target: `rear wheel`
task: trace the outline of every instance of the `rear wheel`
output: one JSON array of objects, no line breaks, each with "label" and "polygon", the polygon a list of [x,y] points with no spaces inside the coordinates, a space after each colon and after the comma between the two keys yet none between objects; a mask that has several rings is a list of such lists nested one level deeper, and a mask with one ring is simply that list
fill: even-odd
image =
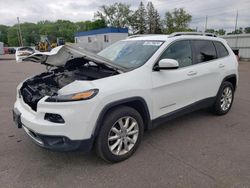
[{"label": "rear wheel", "polygon": [[233,85],[229,82],[228,83],[227,81],[222,84],[220,89],[217,95],[216,100],[212,108],[213,113],[215,113],[217,115],[223,115],[227,113],[230,109],[232,105],[234,97],[234,89]]},{"label": "rear wheel", "polygon": [[141,117],[139,113],[134,109],[130,107],[124,106],[116,108],[111,111],[107,114],[105,118],[96,142],[96,150],[98,155],[105,160],[111,162],[117,162],[122,161],[130,157],[134,153],[138,146],[140,142],[144,131],[143,127],[143,122]]}]

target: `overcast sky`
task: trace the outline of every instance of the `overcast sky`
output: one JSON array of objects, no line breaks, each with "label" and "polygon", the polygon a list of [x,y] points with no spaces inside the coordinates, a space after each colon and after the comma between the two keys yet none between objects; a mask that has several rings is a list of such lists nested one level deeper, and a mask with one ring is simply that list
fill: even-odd
[{"label": "overcast sky", "polygon": [[[8,0],[0,0],[0,24],[11,25],[15,24],[17,22],[16,17],[20,17],[20,22],[36,22],[42,20],[50,20],[54,21],[58,19],[66,19],[72,21],[78,21],[93,20],[94,14],[102,4],[108,5],[116,2],[120,2],[130,4],[132,9],[136,9],[138,6],[140,1],[132,0]],[[151,0],[163,18],[165,12],[173,10],[175,8],[184,8],[193,18],[190,27],[193,28],[198,28],[198,30],[204,30],[206,16],[208,16],[208,20],[207,27],[216,29],[223,28],[229,31],[234,30],[237,9],[238,11],[238,27],[245,27],[250,26],[250,0]],[[143,0],[145,4],[149,1]]]}]

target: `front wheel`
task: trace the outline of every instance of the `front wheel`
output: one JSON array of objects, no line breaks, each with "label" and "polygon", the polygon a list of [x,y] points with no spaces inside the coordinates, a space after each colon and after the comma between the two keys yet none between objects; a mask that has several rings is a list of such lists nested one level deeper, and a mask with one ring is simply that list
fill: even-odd
[{"label": "front wheel", "polygon": [[105,160],[111,162],[117,162],[122,161],[130,157],[136,150],[141,140],[144,130],[143,121],[139,113],[134,109],[130,107],[125,106],[121,106],[110,111],[106,116],[96,141],[96,151],[99,156]]},{"label": "front wheel", "polygon": [[233,85],[229,82],[225,81],[227,82],[223,82],[221,86],[217,95],[216,100],[212,108],[212,112],[216,114],[217,115],[223,115],[227,113],[230,109],[232,105],[234,97],[234,89]]}]

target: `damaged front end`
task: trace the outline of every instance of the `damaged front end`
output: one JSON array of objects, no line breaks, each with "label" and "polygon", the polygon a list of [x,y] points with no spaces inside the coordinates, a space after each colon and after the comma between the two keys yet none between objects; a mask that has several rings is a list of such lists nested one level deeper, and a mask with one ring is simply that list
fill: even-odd
[{"label": "damaged front end", "polygon": [[[57,102],[57,98],[60,98],[58,91],[65,86],[75,81],[90,81],[107,77],[119,74],[120,73],[116,70],[101,64],[96,64],[87,60],[83,57],[81,58],[75,58],[70,60],[62,67],[55,68],[46,72],[40,74],[29,79],[25,81],[21,87],[19,92],[22,97],[24,102],[27,104],[35,111],[37,110],[37,103],[44,97],[49,95],[48,102]],[[97,92],[94,89],[93,92]],[[64,99],[62,102],[66,102]]]}]

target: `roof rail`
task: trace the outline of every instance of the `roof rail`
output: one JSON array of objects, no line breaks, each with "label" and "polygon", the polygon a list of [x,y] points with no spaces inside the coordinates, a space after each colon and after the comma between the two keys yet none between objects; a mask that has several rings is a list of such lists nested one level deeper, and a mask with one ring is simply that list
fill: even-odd
[{"label": "roof rail", "polygon": [[131,35],[126,38],[135,38],[140,37],[151,36],[162,35],[160,34],[134,34],[136,35]]},{"label": "roof rail", "polygon": [[134,34],[136,35],[131,35],[126,38],[135,38],[143,36],[139,34]]},{"label": "roof rail", "polygon": [[186,35],[191,35],[206,36],[216,37],[218,36],[212,33],[197,32],[175,32],[171,34],[170,33],[169,37],[172,37]]}]

